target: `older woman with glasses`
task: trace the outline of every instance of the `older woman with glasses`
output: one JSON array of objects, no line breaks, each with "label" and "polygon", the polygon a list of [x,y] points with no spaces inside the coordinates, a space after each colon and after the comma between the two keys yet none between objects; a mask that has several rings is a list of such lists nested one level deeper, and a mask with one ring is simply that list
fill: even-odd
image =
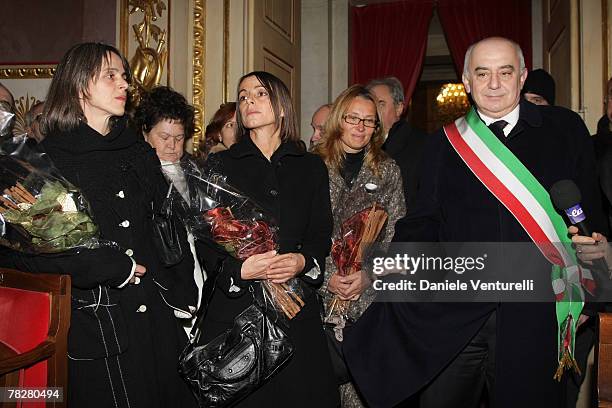
[{"label": "older woman with glasses", "polygon": [[[316,152],[322,157],[328,169],[330,182],[330,194],[334,224],[332,239],[341,239],[341,224],[354,214],[369,207],[376,203],[382,206],[388,214],[388,219],[378,238],[379,242],[390,242],[394,234],[395,222],[405,214],[405,207],[400,170],[396,163],[382,151],[383,131],[374,98],[367,89],[360,85],[353,85],[340,94],[332,106],[331,112],[326,124],[326,137],[323,143],[317,146]],[[351,300],[347,315],[331,319],[338,341],[342,340],[342,328],[359,318],[372,301],[374,296],[370,279],[363,270],[347,276],[340,276],[337,272],[337,268],[330,255],[326,260],[326,274],[324,284],[320,290],[323,296],[326,310],[335,295],[342,300]],[[360,407],[364,405],[350,382],[340,386],[342,407]]]}]

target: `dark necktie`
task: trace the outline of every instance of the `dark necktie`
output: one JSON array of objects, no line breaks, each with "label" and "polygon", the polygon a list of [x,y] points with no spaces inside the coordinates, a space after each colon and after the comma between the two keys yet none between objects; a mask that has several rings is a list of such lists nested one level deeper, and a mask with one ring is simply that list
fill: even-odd
[{"label": "dark necktie", "polygon": [[503,131],[503,130],[508,124],[508,122],[504,120],[499,120],[492,123],[488,126],[489,128],[497,137],[503,144],[505,141],[506,137]]}]

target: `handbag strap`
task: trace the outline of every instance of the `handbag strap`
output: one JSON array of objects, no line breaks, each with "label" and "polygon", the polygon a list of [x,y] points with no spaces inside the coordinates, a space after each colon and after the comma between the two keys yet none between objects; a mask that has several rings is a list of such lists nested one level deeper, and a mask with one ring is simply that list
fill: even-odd
[{"label": "handbag strap", "polygon": [[199,308],[196,313],[196,318],[193,326],[190,332],[190,342],[192,343],[197,342],[201,333],[200,327],[204,320],[207,314],[209,306],[215,291],[217,283],[217,281],[223,270],[224,261],[222,262],[212,283],[212,288],[210,292],[209,296],[207,296],[206,303],[202,302]]},{"label": "handbag strap", "polygon": [[[205,304],[202,302],[199,309],[197,311],[195,316],[196,318],[192,329],[190,333],[190,342],[197,342],[201,333],[200,328],[208,312],[209,306],[215,291],[217,285],[217,281],[221,275],[224,268],[225,260],[223,260],[218,268],[217,273],[212,284],[213,285],[207,298]],[[254,290],[252,286],[253,285],[249,285],[249,290],[253,299],[253,303],[256,303],[255,300]]]}]

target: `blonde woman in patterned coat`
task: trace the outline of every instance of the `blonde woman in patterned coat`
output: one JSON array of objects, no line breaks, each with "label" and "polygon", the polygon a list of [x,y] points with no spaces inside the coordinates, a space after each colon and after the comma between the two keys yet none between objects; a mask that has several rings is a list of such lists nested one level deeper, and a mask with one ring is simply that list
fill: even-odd
[{"label": "blonde woman in patterned coat", "polygon": [[[373,96],[362,85],[353,85],[340,94],[334,103],[326,127],[326,137],[323,143],[317,147],[317,152],[323,159],[329,171],[330,193],[334,224],[333,239],[339,239],[341,224],[352,215],[370,206],[375,202],[383,206],[388,214],[388,219],[378,238],[379,242],[390,242],[394,234],[395,222],[405,214],[405,207],[400,170],[397,164],[382,151],[383,131]],[[374,294],[370,279],[364,271],[343,277],[337,274],[337,269],[329,255],[326,260],[326,276],[321,291],[326,309],[335,295],[351,301],[348,313],[348,319],[354,321],[359,318],[373,300]],[[342,407],[359,407],[364,406],[351,383],[340,385]],[[342,329],[346,323],[342,318],[334,319],[336,338],[342,341]]]}]

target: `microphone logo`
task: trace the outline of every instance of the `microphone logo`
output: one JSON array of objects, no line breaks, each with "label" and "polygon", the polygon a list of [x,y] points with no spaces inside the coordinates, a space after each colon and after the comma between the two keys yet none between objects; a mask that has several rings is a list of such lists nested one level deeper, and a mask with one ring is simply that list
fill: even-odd
[{"label": "microphone logo", "polygon": [[576,224],[585,220],[585,216],[583,211],[579,204],[576,205],[565,210],[566,213],[569,219],[572,224]]},{"label": "microphone logo", "polygon": [[578,209],[573,209],[571,213],[572,217],[577,217],[582,214],[583,214],[583,212],[581,208],[576,208]]}]

